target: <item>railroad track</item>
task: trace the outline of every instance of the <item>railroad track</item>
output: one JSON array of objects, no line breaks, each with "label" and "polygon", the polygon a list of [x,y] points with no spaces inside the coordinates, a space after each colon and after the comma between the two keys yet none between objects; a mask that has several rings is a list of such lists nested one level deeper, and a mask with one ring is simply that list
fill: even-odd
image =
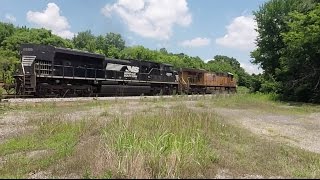
[{"label": "railroad track", "polygon": [[[165,96],[126,96],[106,97],[80,97],[60,98],[29,98],[31,97],[25,98],[4,98],[1,100],[2,102],[17,103],[30,103],[49,102],[64,102],[83,101],[102,100],[133,100],[150,99],[169,98],[173,98],[178,96],[183,97],[192,98],[207,97],[216,96],[216,94],[208,94],[206,95],[189,95]],[[231,94],[224,94],[225,96],[229,96]]]},{"label": "railroad track", "polygon": [[31,98],[35,96],[31,95],[20,95],[8,94],[10,95],[6,94],[8,95],[2,95],[2,99],[6,99],[19,98]]}]

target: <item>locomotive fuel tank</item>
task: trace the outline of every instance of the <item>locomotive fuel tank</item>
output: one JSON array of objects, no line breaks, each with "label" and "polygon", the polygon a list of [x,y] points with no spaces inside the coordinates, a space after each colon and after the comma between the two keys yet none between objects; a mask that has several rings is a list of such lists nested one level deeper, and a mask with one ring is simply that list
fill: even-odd
[{"label": "locomotive fuel tank", "polygon": [[135,96],[142,95],[147,95],[150,93],[151,89],[151,87],[149,86],[144,86],[126,85],[102,85],[101,87],[101,91],[100,93],[104,95],[109,95],[126,96]]}]

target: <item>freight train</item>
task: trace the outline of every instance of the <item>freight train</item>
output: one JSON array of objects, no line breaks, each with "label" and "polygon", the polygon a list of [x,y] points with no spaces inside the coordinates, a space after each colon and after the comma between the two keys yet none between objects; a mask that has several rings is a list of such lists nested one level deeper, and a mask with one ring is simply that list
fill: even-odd
[{"label": "freight train", "polygon": [[15,91],[17,95],[28,95],[38,97],[68,97],[91,96],[111,96],[142,95],[154,95],[161,94],[165,95],[180,94],[201,94],[223,92],[231,93],[236,92],[236,82],[232,73],[214,73],[199,69],[182,68],[174,69],[173,65],[149,61],[129,59],[115,59],[107,58],[103,55],[65,48],[56,47],[48,45],[28,44],[22,44],[20,48],[21,66],[18,71],[14,76],[15,80]]}]

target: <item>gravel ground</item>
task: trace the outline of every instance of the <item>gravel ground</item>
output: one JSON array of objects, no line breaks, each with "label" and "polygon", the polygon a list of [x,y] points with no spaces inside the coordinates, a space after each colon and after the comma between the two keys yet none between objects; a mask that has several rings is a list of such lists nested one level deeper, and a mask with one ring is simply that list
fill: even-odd
[{"label": "gravel ground", "polygon": [[[18,98],[4,99],[2,100],[3,102],[18,103],[39,102],[65,102],[82,101],[101,100],[130,100],[149,99],[169,98],[173,98],[175,96],[127,96],[125,97],[86,97],[66,98],[24,98],[26,99]],[[214,95],[189,95],[183,97],[195,97],[212,96],[216,96]]]},{"label": "gravel ground", "polygon": [[[308,150],[313,152],[320,153],[320,113],[315,113],[303,115],[294,115],[290,114],[286,115],[267,112],[260,112],[249,109],[235,109],[212,107],[208,106],[204,107],[197,107],[197,101],[192,101],[183,101],[188,107],[198,111],[214,111],[225,119],[225,120],[235,124],[243,126],[252,132],[262,137],[271,139]],[[145,97],[135,96],[137,97],[109,97],[87,98],[68,98],[30,99],[9,99],[9,103],[24,103],[47,102],[81,101],[100,100],[129,100],[124,103],[117,103],[107,108],[109,113],[116,115],[119,114],[129,116],[137,112],[142,112],[148,110],[156,109],[156,106],[160,106],[164,108],[170,108],[177,104],[177,102],[170,101],[159,105],[151,103],[132,100],[161,98],[159,96]],[[28,111],[22,112],[10,111],[0,116],[0,144],[13,137],[34,130],[36,127],[30,125],[28,121],[31,117],[33,118],[39,115]],[[106,109],[93,107],[86,110],[66,112],[59,115],[64,119],[72,121],[75,121],[86,118],[99,118],[100,115],[106,111]],[[52,177],[50,172],[42,171],[30,174],[29,178],[48,178]],[[227,169],[221,169],[218,173],[215,178],[224,179],[234,178]],[[25,155],[32,157],[37,157],[49,153],[45,150],[39,150],[41,151],[29,152]],[[248,179],[256,178],[259,179],[264,177],[257,175],[244,175],[239,178]],[[76,175],[70,174],[60,178],[80,178]],[[5,157],[0,157],[0,168],[6,161]],[[163,98],[172,98],[172,96],[163,96]],[[191,97],[202,97],[201,96],[188,96]],[[278,177],[270,177],[277,179]]]},{"label": "gravel ground", "polygon": [[[196,106],[196,101],[189,101],[183,101],[188,107],[198,111],[211,111],[213,110],[230,122],[240,125],[261,136],[288,143],[295,146],[306,149],[310,151],[320,153],[320,113],[315,113],[303,115],[282,115],[245,109],[238,109],[220,108],[216,107],[212,108],[202,108]],[[160,96],[153,96],[145,97],[135,96],[133,97],[104,97],[92,98],[88,97],[74,98],[59,98],[19,99],[9,99],[9,102],[14,103],[27,103],[50,102],[89,101],[94,99],[97,100],[129,100],[124,104],[116,104],[118,105],[108,107],[108,111],[112,114],[117,114],[130,115],[136,112],[140,112],[146,110],[152,110],[149,109],[158,105],[139,102],[134,100],[144,99],[148,100],[160,98]],[[35,128],[27,124],[28,118],[38,116],[31,112],[8,112],[0,117],[0,143],[1,143],[8,138],[34,129]],[[91,109],[71,112],[60,114],[63,118],[72,121],[80,120],[89,117],[97,117],[103,113],[106,109],[96,108]],[[169,108],[177,104],[176,102],[170,101],[160,106],[167,108]],[[203,95],[191,95],[187,97],[203,97]],[[164,98],[171,98],[174,96],[161,96]]]},{"label": "gravel ground", "polygon": [[34,114],[23,112],[8,112],[1,116],[0,117],[0,143],[2,143],[6,140],[11,137],[17,136],[21,134],[35,129],[36,127],[27,124],[28,120],[29,117],[34,116]]},{"label": "gravel ground", "polygon": [[257,111],[249,110],[236,109],[218,108],[213,108],[217,113],[229,120],[235,123],[239,124],[248,129],[254,133],[259,135],[263,137],[271,138],[281,142],[285,142],[290,144],[313,152],[320,153],[320,113],[315,113],[307,115],[277,115],[270,113],[262,113]]}]

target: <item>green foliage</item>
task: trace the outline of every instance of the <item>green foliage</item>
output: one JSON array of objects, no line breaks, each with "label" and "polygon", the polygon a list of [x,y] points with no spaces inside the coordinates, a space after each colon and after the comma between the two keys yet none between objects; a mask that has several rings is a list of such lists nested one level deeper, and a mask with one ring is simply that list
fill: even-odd
[{"label": "green foliage", "polygon": [[77,33],[79,34],[73,38],[72,41],[75,47],[76,48],[81,50],[85,50],[90,52],[94,52],[96,49],[95,36],[90,32],[92,31],[88,30],[86,31]]},{"label": "green foliage", "polygon": [[15,29],[13,25],[13,24],[4,23],[0,22],[0,45],[5,39],[5,38],[10,36],[14,33]]},{"label": "green foliage", "polygon": [[281,33],[282,33],[287,31],[286,18],[289,12],[297,9],[297,3],[300,1],[294,0],[272,0],[262,5],[258,11],[254,12],[255,18],[257,22],[258,27],[257,31],[258,33],[257,44],[258,48],[250,54],[254,58],[253,63],[260,64],[262,68],[267,73],[274,75],[276,68],[280,68],[279,59],[281,55],[281,50],[285,47]]},{"label": "green foliage", "polygon": [[13,36],[8,36],[2,43],[2,49],[10,50],[16,52],[17,52],[21,44],[26,43],[33,43],[38,44],[51,45],[61,47],[65,47],[72,48],[73,46],[70,42],[58,36],[52,34],[51,31],[41,28],[43,29],[27,29],[17,28],[15,32],[11,35]]},{"label": "green foliage", "polygon": [[114,33],[110,32],[112,33],[107,33],[105,37],[105,42],[108,48],[113,47],[118,48],[116,49],[123,50],[125,47],[125,41],[123,40],[121,35],[116,33]]},{"label": "green foliage", "polygon": [[100,35],[96,37],[96,36],[92,34],[90,30],[88,30],[83,32],[79,32],[78,35],[73,38],[72,41],[75,46],[75,48],[91,52],[94,52],[106,55],[107,57],[114,58],[119,58],[120,54],[120,51],[124,49],[125,47],[125,42],[120,34],[112,33],[108,33],[104,36]]},{"label": "green foliage", "polygon": [[0,80],[4,81],[7,83],[13,83],[13,75],[19,65],[19,57],[18,50],[21,44],[26,43],[31,43],[48,45],[52,45],[58,47],[76,48],[77,49],[96,53],[103,54],[107,57],[112,58],[147,60],[162,63],[172,64],[176,68],[190,68],[203,69],[216,72],[230,72],[234,74],[240,86],[250,87],[251,81],[250,75],[244,71],[244,69],[240,67],[240,63],[234,58],[219,55],[214,57],[216,61],[212,61],[205,63],[200,57],[192,57],[182,53],[174,54],[168,52],[164,47],[159,50],[151,50],[142,46],[125,47],[125,42],[120,34],[110,32],[104,35],[100,35],[96,36],[89,30],[82,32],[80,32],[71,39],[73,40],[64,39],[52,34],[51,31],[44,29],[31,29],[24,27],[14,27],[12,24],[0,23],[0,41],[1,45],[0,50]]},{"label": "green foliage", "polygon": [[237,94],[246,94],[250,92],[250,89],[246,87],[242,86],[238,86],[237,89]]},{"label": "green foliage", "polygon": [[0,89],[0,100],[1,100],[5,91],[5,88],[4,90],[1,86]]},{"label": "green foliage", "polygon": [[284,38],[284,43],[288,46],[284,51],[281,61],[283,68],[281,75],[285,77],[283,78],[284,94],[287,95],[291,95],[293,100],[294,99],[302,101],[305,99],[312,102],[320,102],[320,63],[319,59],[320,53],[319,51],[320,47],[320,4],[315,9],[305,14],[297,12],[290,13],[288,17],[292,20],[287,23],[289,27],[289,31],[282,34]]},{"label": "green foliage", "polygon": [[120,174],[128,174],[127,167],[133,165],[135,157],[137,157],[137,162],[143,161],[136,165],[143,169],[149,169],[152,178],[159,178],[182,177],[188,174],[191,176],[198,176],[188,172],[189,170],[201,172],[201,169],[205,169],[210,163],[216,163],[219,159],[215,151],[210,144],[209,136],[206,133],[209,129],[218,128],[214,118],[211,122],[208,118],[203,118],[199,114],[188,111],[186,107],[182,106],[177,106],[175,114],[166,113],[164,110],[156,114],[148,113],[144,115],[133,116],[133,120],[115,118],[104,131],[106,143],[107,146],[112,148],[115,153],[115,157],[118,161],[119,166]]},{"label": "green foliage", "polygon": [[[85,130],[85,123],[69,123],[58,121],[51,116],[41,119],[41,123],[39,123],[39,128],[35,132],[31,133],[21,136],[10,139],[4,143],[0,144],[0,156],[12,156],[14,158],[9,158],[8,162],[0,168],[0,173],[2,177],[8,177],[13,176],[22,178],[28,174],[32,171],[45,169],[56,162],[69,156],[74,152],[74,148],[81,136],[81,135]],[[34,159],[30,158],[23,154],[27,152],[37,151],[38,150],[44,150],[48,151],[48,155]],[[13,156],[16,152],[17,156]],[[20,151],[21,155],[18,155]]]},{"label": "green foliage", "polygon": [[19,63],[19,56],[18,51],[21,44],[26,43],[33,43],[38,44],[51,45],[61,47],[74,48],[73,44],[68,40],[62,38],[58,36],[52,34],[51,31],[44,29],[29,29],[24,27],[18,28],[20,27],[14,27],[12,24],[0,23],[0,44],[1,42],[0,51],[0,81],[3,81],[5,83],[13,83],[14,79],[13,80],[13,75],[18,67]]},{"label": "green foliage", "polygon": [[5,83],[13,83],[13,75],[17,67],[19,62],[17,57],[16,53],[13,52],[8,50],[4,50],[0,49],[0,81],[2,81]]},{"label": "green foliage", "polygon": [[253,80],[255,85],[254,90],[258,89],[263,92],[276,92],[281,94],[283,99],[299,101],[320,103],[320,64],[318,59],[319,55],[320,41],[320,37],[319,32],[320,28],[320,9],[317,1],[309,0],[305,1],[297,0],[271,0],[260,7],[259,11],[255,12],[255,16],[258,24],[258,30],[259,35],[257,41],[258,48],[252,52],[253,62],[260,65],[265,70],[265,74],[262,78]]}]

